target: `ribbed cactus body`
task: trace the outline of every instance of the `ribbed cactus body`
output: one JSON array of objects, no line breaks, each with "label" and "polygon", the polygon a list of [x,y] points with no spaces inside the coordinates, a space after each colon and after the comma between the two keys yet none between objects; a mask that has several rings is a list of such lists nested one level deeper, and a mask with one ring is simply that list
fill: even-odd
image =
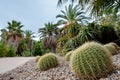
[{"label": "ribbed cactus body", "polygon": [[47,54],[46,54],[40,57],[40,58],[37,65],[40,70],[42,71],[47,70],[51,68],[56,67],[58,65],[58,61],[56,56],[54,54],[50,53],[49,53]]},{"label": "ribbed cactus body", "polygon": [[102,45],[96,42],[88,42],[84,44],[80,47],[76,49],[73,53],[71,57],[70,63],[70,67],[71,67],[73,73],[82,80],[85,80],[83,79],[87,80],[96,79],[101,77],[105,77],[108,73],[110,73],[113,67],[112,65],[111,56],[109,55],[109,51],[105,49]]},{"label": "ribbed cactus body", "polygon": [[111,44],[106,44],[105,43],[104,48],[108,49],[109,52],[110,50],[110,54],[113,55],[117,54],[117,50],[115,46]]},{"label": "ribbed cactus body", "polygon": [[114,46],[118,51],[120,48],[116,43],[112,42],[110,43],[109,44]]},{"label": "ribbed cactus body", "polygon": [[68,52],[65,56],[65,60],[68,61],[69,61],[73,52],[74,51],[72,51]]},{"label": "ribbed cactus body", "polygon": [[36,60],[35,58],[36,61],[37,63],[40,58],[40,56],[36,56]]}]

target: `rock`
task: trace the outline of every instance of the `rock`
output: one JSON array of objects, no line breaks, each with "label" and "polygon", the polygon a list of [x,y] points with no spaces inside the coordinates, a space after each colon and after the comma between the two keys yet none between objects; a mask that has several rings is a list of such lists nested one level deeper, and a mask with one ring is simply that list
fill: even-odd
[{"label": "rock", "polygon": [[[56,68],[52,68],[46,71],[40,71],[37,67],[36,65],[38,64],[34,61],[36,60],[31,60],[29,61],[25,64],[24,65],[12,70],[13,71],[10,71],[4,74],[0,74],[0,80],[81,80],[77,78],[76,78],[74,74],[71,71],[69,67],[69,62],[65,61],[63,57],[58,56],[58,60],[60,64]],[[111,75],[110,75],[105,78],[101,78],[100,80],[120,80],[120,70],[113,70]],[[120,66],[120,54],[116,54],[118,55],[115,55],[112,57],[113,63],[114,64],[118,66]]]}]

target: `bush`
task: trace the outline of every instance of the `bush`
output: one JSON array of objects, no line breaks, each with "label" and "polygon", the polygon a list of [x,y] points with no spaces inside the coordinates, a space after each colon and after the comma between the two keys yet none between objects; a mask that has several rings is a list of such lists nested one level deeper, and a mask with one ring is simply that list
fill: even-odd
[{"label": "bush", "polygon": [[110,73],[113,67],[111,59],[111,56],[109,55],[109,51],[104,48],[103,45],[100,44],[96,42],[88,42],[84,44],[80,47],[76,49],[73,53],[71,57],[70,63],[70,67],[71,67],[73,73],[82,80],[95,80],[93,79],[98,80],[98,78],[105,77],[109,74],[107,73]]},{"label": "bush", "polygon": [[22,56],[27,57],[31,55],[29,54],[31,54],[29,49],[28,49],[24,51],[23,50]]},{"label": "bush", "polygon": [[8,52],[8,48],[4,43],[0,42],[0,57],[5,57]]},{"label": "bush", "polygon": [[74,51],[72,51],[68,52],[65,56],[65,60],[68,61],[69,61],[71,56],[73,52]]},{"label": "bush", "polygon": [[9,46],[8,53],[5,55],[8,57],[12,57],[16,56],[16,54],[15,49],[13,44],[10,44]]},{"label": "bush", "polygon": [[118,37],[113,26],[100,26],[101,42],[104,43],[108,43],[114,41],[118,39]]},{"label": "bush", "polygon": [[118,27],[115,27],[115,30],[118,36],[120,37],[120,26],[116,26]]},{"label": "bush", "polygon": [[113,55],[117,54],[117,49],[115,48],[116,47],[110,44],[106,44],[105,46],[104,44],[104,48],[108,49],[109,52],[110,50],[110,54]]},{"label": "bush", "polygon": [[80,45],[88,41],[94,40],[95,38],[95,33],[91,28],[87,27],[82,27],[80,31],[76,37],[77,41],[81,44],[78,45]]},{"label": "bush", "polygon": [[54,55],[55,54],[50,53],[46,54],[42,56],[41,57],[39,60],[37,65],[38,67],[41,71],[47,70],[51,68],[56,67],[58,65],[58,61],[56,56]]},{"label": "bush", "polygon": [[40,56],[46,53],[46,52],[50,52],[49,51],[48,47],[46,50],[42,45],[43,45],[41,40],[36,43],[35,44],[34,50],[33,53],[34,56],[40,55]]}]

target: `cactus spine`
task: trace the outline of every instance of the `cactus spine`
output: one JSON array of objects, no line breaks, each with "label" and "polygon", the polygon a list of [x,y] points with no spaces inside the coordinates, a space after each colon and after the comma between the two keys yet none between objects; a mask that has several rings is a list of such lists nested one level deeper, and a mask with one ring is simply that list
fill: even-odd
[{"label": "cactus spine", "polygon": [[47,54],[46,54],[40,57],[40,58],[37,65],[40,70],[42,71],[47,70],[51,68],[56,67],[58,65],[58,61],[56,56],[54,54],[50,53],[49,53]]},{"label": "cactus spine", "polygon": [[115,48],[116,47],[111,44],[105,44],[103,47],[107,49],[110,53],[112,55],[118,54],[117,53],[117,49]]},{"label": "cactus spine", "polygon": [[73,52],[74,51],[72,51],[68,52],[65,56],[65,60],[68,61],[69,61]]},{"label": "cactus spine", "polygon": [[84,44],[80,47],[76,49],[73,53],[71,57],[70,63],[70,67],[71,67],[73,73],[82,80],[85,80],[83,79],[88,80],[95,79],[95,80],[99,78],[107,76],[108,73],[110,73],[113,67],[111,57],[109,54],[109,51],[104,48],[103,45],[100,44],[96,42],[88,42]]}]

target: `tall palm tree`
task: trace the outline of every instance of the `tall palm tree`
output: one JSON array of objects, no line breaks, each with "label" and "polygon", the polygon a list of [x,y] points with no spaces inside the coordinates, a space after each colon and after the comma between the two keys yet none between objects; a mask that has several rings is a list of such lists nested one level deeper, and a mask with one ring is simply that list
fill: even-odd
[{"label": "tall palm tree", "polygon": [[17,51],[18,46],[22,38],[22,34],[23,30],[21,28],[24,26],[22,25],[21,24],[21,23],[14,20],[11,21],[13,22],[8,22],[8,26],[7,27],[8,31],[7,38],[7,44],[10,45],[12,43],[14,43],[15,51]]},{"label": "tall palm tree", "polygon": [[[78,1],[78,3],[84,7],[87,5],[88,7],[87,6],[88,10],[92,13],[90,14],[95,14],[93,15],[97,17],[99,13],[103,11],[105,9],[107,8],[105,7],[110,8],[115,8],[116,12],[118,12],[118,10],[120,7],[120,0],[71,0],[72,2],[77,1]],[[58,0],[58,5],[60,5],[64,3],[70,1],[68,0]]]},{"label": "tall palm tree", "polygon": [[77,29],[81,27],[79,26],[82,25],[88,21],[86,20],[91,18],[86,17],[85,14],[79,5],[75,5],[75,6],[72,4],[71,3],[68,7],[66,6],[65,5],[65,10],[61,10],[61,14],[57,15],[56,18],[60,18],[59,19],[58,23],[64,25],[64,27],[63,31],[64,35],[67,34],[71,35],[69,36],[72,37],[73,37],[77,35],[79,29]]},{"label": "tall palm tree", "polygon": [[44,47],[49,48],[51,48],[51,52],[55,53],[56,51],[57,38],[56,37],[56,30],[58,30],[57,26],[54,24],[50,22],[49,21],[46,25],[45,23],[45,27],[39,29],[39,34],[40,32],[41,37],[43,37],[43,43]]},{"label": "tall palm tree", "polygon": [[33,42],[32,38],[36,37],[33,35],[35,33],[30,30],[26,30],[24,33],[25,35],[25,39],[29,49],[30,49],[30,52],[32,52],[33,46]]},{"label": "tall palm tree", "polygon": [[65,10],[61,10],[61,14],[57,15],[56,18],[60,18],[61,19],[57,22],[60,24],[65,24],[65,26],[75,25],[80,24],[82,23],[83,25],[85,21],[86,22],[88,18],[89,17],[85,17],[85,14],[82,9],[79,5],[75,5],[75,6],[71,4],[67,7],[68,6],[65,6]]}]

